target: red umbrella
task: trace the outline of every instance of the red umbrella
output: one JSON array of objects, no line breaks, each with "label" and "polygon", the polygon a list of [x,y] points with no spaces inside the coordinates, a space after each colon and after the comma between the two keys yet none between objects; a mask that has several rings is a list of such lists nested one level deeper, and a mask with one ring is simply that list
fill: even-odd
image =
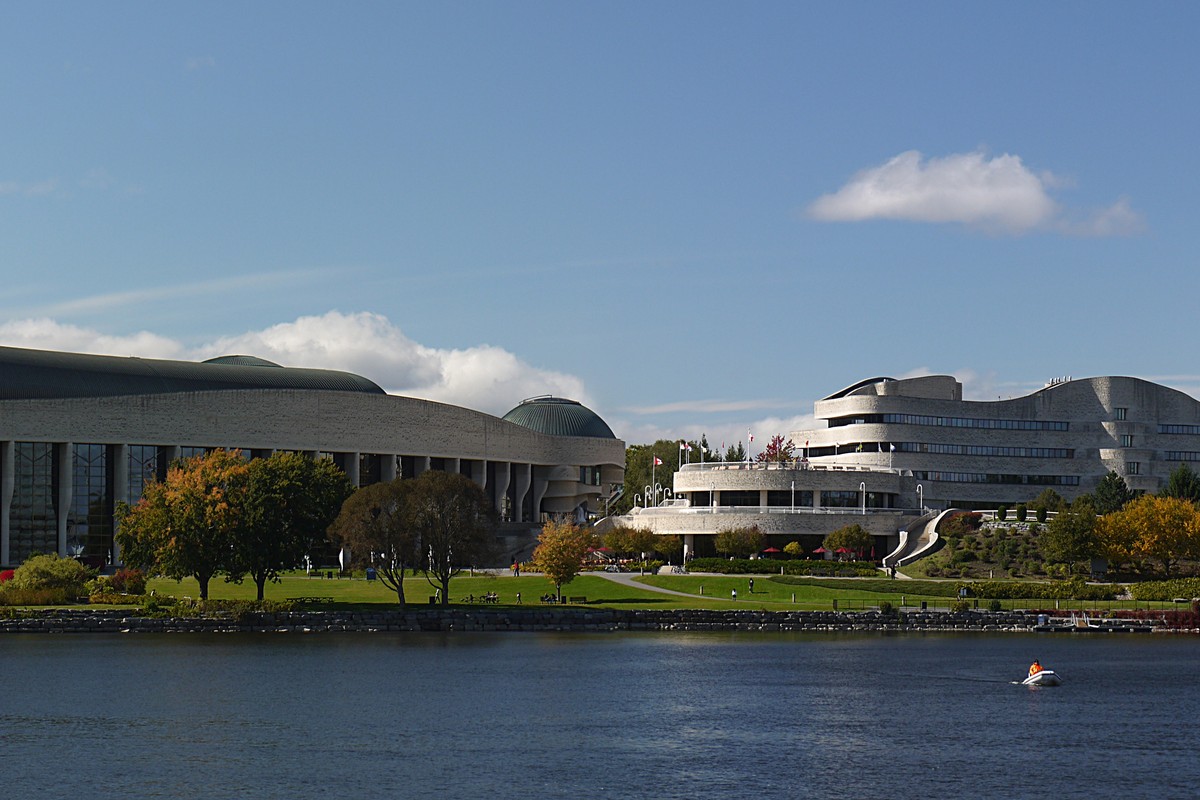
[{"label": "red umbrella", "polygon": [[828,552],[825,548],[821,547],[819,547],[812,552],[814,553],[823,553]]},{"label": "red umbrella", "polygon": [[840,547],[835,550],[836,554],[837,553],[843,554],[852,552],[850,550],[844,547]]},{"label": "red umbrella", "polygon": [[762,551],[764,553],[778,553],[783,552],[779,549],[774,547],[770,547]]}]

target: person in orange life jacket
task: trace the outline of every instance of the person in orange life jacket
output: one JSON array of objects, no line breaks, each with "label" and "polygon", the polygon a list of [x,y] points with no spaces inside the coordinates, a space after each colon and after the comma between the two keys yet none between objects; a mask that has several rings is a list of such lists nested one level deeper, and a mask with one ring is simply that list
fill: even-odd
[{"label": "person in orange life jacket", "polygon": [[1040,665],[1039,661],[1035,659],[1029,669],[1028,675],[1031,677],[1044,670],[1044,668]]}]

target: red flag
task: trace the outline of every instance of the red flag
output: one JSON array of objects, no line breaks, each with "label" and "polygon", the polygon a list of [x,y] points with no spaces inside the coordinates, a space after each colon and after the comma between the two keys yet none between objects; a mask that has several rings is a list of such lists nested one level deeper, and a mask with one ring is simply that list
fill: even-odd
[{"label": "red flag", "polygon": [[663,464],[663,461],[656,456],[655,456],[653,462],[655,467]]}]

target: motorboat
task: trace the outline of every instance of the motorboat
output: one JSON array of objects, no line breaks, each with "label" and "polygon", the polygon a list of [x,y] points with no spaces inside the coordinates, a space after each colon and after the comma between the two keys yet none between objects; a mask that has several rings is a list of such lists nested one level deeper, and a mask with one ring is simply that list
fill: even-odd
[{"label": "motorboat", "polygon": [[1062,684],[1062,678],[1052,670],[1047,669],[1043,669],[1025,678],[1021,685],[1032,686],[1058,686]]}]

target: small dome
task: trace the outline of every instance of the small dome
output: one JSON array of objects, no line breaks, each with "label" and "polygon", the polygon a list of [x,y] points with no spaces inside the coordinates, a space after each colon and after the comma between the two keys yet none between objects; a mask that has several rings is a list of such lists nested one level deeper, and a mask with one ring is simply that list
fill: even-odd
[{"label": "small dome", "polygon": [[204,361],[203,363],[216,364],[224,364],[242,366],[275,367],[280,367],[281,365],[255,356],[247,355],[226,355],[228,356],[215,357]]},{"label": "small dome", "polygon": [[544,434],[560,436],[576,436],[612,439],[616,438],[608,425],[594,412],[576,401],[547,396],[527,399],[504,415],[503,419]]}]

